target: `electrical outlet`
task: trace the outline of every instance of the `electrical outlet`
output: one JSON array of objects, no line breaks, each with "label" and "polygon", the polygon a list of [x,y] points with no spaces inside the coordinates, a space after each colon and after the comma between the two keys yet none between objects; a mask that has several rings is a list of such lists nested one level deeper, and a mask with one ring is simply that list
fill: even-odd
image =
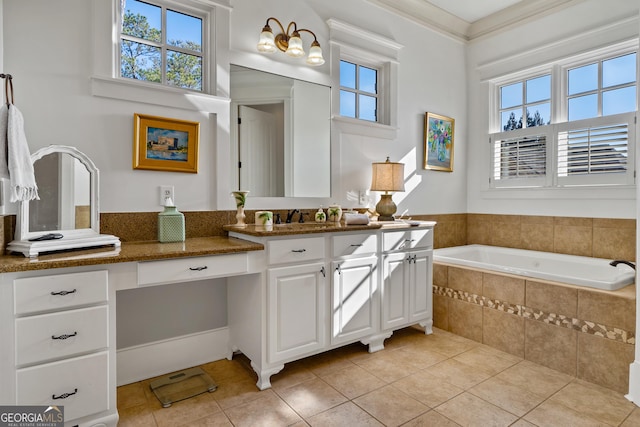
[{"label": "electrical outlet", "polygon": [[365,206],[368,204],[369,200],[366,190],[361,190],[358,192],[359,198],[359,205],[364,206]]},{"label": "electrical outlet", "polygon": [[163,206],[165,205],[165,199],[167,198],[171,198],[171,199],[175,204],[174,186],[164,185],[160,186],[159,187],[159,197],[160,205]]}]

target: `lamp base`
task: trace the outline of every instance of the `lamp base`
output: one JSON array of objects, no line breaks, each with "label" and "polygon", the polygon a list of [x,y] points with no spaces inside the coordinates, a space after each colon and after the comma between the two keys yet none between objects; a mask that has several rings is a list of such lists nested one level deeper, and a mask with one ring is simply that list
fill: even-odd
[{"label": "lamp base", "polygon": [[392,195],[388,194],[382,194],[380,200],[376,206],[376,212],[379,214],[378,221],[393,221],[396,219],[392,216],[396,212],[397,208],[396,204],[392,201]]}]

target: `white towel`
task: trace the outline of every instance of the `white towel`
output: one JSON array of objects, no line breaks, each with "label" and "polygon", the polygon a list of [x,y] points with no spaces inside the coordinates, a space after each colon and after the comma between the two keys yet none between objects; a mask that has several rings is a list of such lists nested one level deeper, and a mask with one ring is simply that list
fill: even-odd
[{"label": "white towel", "polygon": [[365,225],[369,224],[369,219],[368,215],[364,214],[352,213],[346,213],[342,216],[344,216],[346,226],[347,225]]},{"label": "white towel", "polygon": [[[10,181],[10,201],[12,202],[39,199],[32,161],[28,145],[24,131],[24,121],[22,113],[12,104],[8,106],[6,149],[7,151],[7,164]],[[4,151],[4,147],[0,147],[0,151]],[[0,127],[2,121],[4,120],[0,118]]]},{"label": "white towel", "polygon": [[0,178],[9,179],[9,174],[7,160],[7,141],[8,119],[8,104],[3,104],[0,108]]}]

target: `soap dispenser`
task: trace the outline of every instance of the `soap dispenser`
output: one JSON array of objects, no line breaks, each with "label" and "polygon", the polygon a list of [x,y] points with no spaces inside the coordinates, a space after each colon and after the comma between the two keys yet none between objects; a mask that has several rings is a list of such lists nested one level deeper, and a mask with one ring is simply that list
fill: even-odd
[{"label": "soap dispenser", "polygon": [[164,203],[164,211],[158,214],[158,240],[161,242],[181,242],[185,240],[185,221],[183,213],[179,212],[175,206],[171,198],[167,196]]},{"label": "soap dispenser", "polygon": [[320,206],[320,207],[316,213],[314,218],[315,220],[315,222],[324,223],[326,220],[326,215],[322,208],[322,206]]}]

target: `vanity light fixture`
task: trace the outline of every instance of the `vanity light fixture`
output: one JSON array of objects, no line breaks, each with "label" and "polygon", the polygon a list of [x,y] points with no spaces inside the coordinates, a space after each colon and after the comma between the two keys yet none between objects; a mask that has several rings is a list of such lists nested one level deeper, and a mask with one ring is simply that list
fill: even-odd
[{"label": "vanity light fixture", "polygon": [[[299,32],[306,32],[310,34],[314,37],[314,41],[312,42],[306,62],[310,65],[317,66],[324,64],[325,61],[322,55],[322,50],[315,34],[311,31],[307,29],[298,29],[296,22],[293,21],[288,24],[286,31],[278,19],[272,17],[268,18],[264,27],[261,32],[259,41],[257,46],[257,50],[262,53],[274,53],[278,49],[283,52],[292,57],[298,58],[305,55],[301,38]],[[272,29],[269,25],[270,20],[276,21],[282,32],[274,36]]]},{"label": "vanity light fixture", "polygon": [[379,214],[378,221],[394,221],[393,215],[398,208],[392,199],[392,195],[388,192],[404,192],[404,163],[390,162],[388,156],[385,162],[372,163],[372,176],[371,191],[384,191],[385,193],[381,195],[381,199],[376,206],[376,212]]}]

